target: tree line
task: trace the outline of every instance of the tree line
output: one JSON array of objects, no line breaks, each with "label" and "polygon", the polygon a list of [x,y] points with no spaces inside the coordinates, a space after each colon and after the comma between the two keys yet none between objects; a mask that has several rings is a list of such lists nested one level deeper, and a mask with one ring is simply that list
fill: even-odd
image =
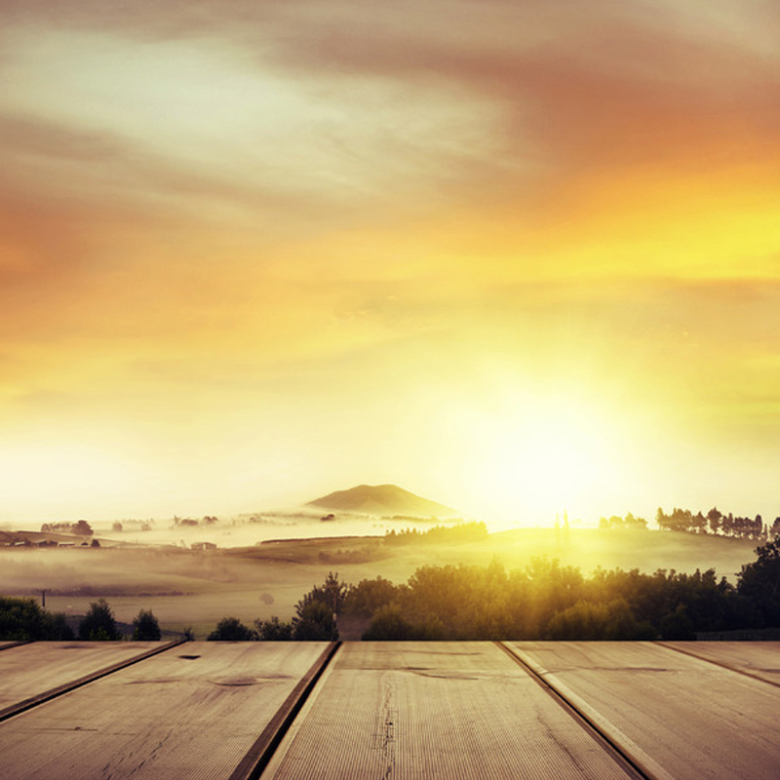
[{"label": "tree line", "polygon": [[759,540],[780,534],[780,517],[776,518],[771,527],[763,522],[761,515],[757,515],[753,518],[736,516],[731,513],[725,514],[715,507],[709,510],[705,516],[700,510],[694,515],[691,510],[674,508],[671,513],[667,515],[659,506],[656,516],[656,521],[660,530],[664,531],[719,535],[728,537]]},{"label": "tree line", "polygon": [[[52,613],[41,607],[34,598],[0,597],[0,641],[70,641],[77,638],[64,613]],[[90,604],[90,609],[79,621],[77,631],[78,639],[89,641],[117,641],[123,638],[112,609],[104,598]],[[140,641],[157,641],[162,638],[158,620],[151,611],[141,609],[133,621],[132,639]]]},{"label": "tree line", "polygon": [[[419,568],[406,583],[397,585],[381,577],[365,579],[355,585],[340,581],[332,571],[322,585],[315,586],[296,604],[296,614],[288,624],[275,617],[268,621],[255,621],[254,629],[244,626],[244,639],[276,640],[305,639],[336,640],[339,617],[362,618],[367,624],[363,640],[694,640],[697,633],[780,627],[780,540],[776,539],[756,548],[757,560],[743,567],[734,586],[725,577],[717,578],[714,568],[689,574],[660,569],[651,575],[636,570],[597,570],[587,578],[578,568],[560,565],[559,561],[537,558],[524,569],[508,572],[497,560],[487,566],[466,565],[426,566]],[[218,629],[210,638],[227,638]],[[240,622],[231,617],[231,628]]]},{"label": "tree line", "polygon": [[599,530],[625,529],[632,530],[647,530],[647,523],[646,519],[640,517],[636,517],[630,512],[624,517],[614,515],[610,517],[601,517],[599,521]]},{"label": "tree line", "polygon": [[437,525],[425,531],[414,528],[410,528],[397,532],[393,529],[387,531],[383,539],[384,544],[388,546],[403,546],[421,543],[431,544],[454,543],[466,543],[485,540],[489,535],[486,524],[481,521],[472,521],[468,522],[462,522],[452,526]]},{"label": "tree line", "polygon": [[93,530],[90,524],[84,520],[80,520],[75,523],[69,522],[54,522],[41,524],[41,532],[72,534],[86,536],[93,536]]},{"label": "tree line", "polygon": [[[352,618],[365,623],[364,640],[688,640],[703,632],[780,627],[780,538],[756,547],[757,560],[742,567],[735,585],[716,575],[714,568],[689,574],[660,569],[649,575],[638,570],[600,569],[585,577],[580,569],[544,558],[536,558],[524,568],[508,572],[497,559],[487,566],[468,565],[422,566],[404,583],[397,585],[381,577],[363,580],[354,585],[340,580],[332,571],[321,585],[316,585],[297,602],[292,620],[257,620],[249,627],[233,616],[222,619],[207,639],[249,641],[336,640],[340,618]],[[35,600],[0,597],[0,640],[71,639],[74,635],[64,615],[47,613]],[[100,598],[78,624],[79,639],[112,640],[121,638],[110,606]],[[133,622],[135,639],[160,639],[159,625],[151,612],[142,610]]]}]

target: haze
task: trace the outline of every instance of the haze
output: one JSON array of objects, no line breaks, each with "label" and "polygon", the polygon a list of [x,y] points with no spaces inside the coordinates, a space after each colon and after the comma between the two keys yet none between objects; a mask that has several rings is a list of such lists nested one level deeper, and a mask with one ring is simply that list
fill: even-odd
[{"label": "haze", "polygon": [[0,177],[0,419],[1,521],[18,526],[58,520],[227,515],[310,498],[346,485],[393,482],[491,522],[550,523],[558,510],[588,520],[628,510],[652,519],[656,508],[728,506],[745,515],[778,515],[776,468],[780,444],[780,283],[780,114],[780,21],[774,4],[764,1],[535,3],[403,2],[137,2],[114,9],[90,0],[25,2],[1,3],[0,132],[4,161]]}]

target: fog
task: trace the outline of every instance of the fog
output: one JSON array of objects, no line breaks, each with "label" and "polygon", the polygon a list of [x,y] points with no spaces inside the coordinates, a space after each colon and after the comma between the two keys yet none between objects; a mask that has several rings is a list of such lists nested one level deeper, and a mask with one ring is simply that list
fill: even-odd
[{"label": "fog", "polygon": [[93,529],[101,544],[144,545],[169,545],[184,548],[203,542],[215,544],[220,548],[247,547],[269,540],[343,536],[382,536],[391,529],[398,530],[409,527],[430,527],[430,522],[408,518],[398,519],[353,514],[341,514],[328,521],[322,521],[323,512],[297,511],[279,511],[246,515],[210,522],[206,518],[200,519],[182,518],[139,520],[134,519],[117,521],[122,527],[121,531],[114,530],[115,523],[93,523]]},{"label": "fog", "polygon": [[[122,521],[122,531],[114,531],[112,522],[92,526],[100,547],[81,546],[38,549],[0,547],[0,594],[42,598],[45,589],[46,609],[72,616],[83,614],[98,597],[107,598],[118,620],[129,624],[141,609],[151,609],[165,631],[194,630],[196,638],[204,638],[220,619],[231,614],[245,622],[279,616],[289,620],[300,597],[335,567],[343,577],[356,582],[380,574],[378,562],[329,564],[317,550],[305,550],[298,541],[287,545],[261,544],[273,540],[331,539],[334,553],[367,537],[382,537],[390,527],[407,528],[411,523],[357,517],[324,522],[316,515],[282,515],[241,518],[204,525],[191,526],[171,521]],[[404,582],[424,560],[419,554],[381,562],[381,574]],[[202,542],[218,545],[216,549],[197,550],[193,547]]]},{"label": "fog", "polygon": [[[295,604],[313,585],[321,583],[329,571],[335,571],[343,581],[355,583],[381,575],[397,584],[405,582],[420,566],[464,563],[486,565],[496,559],[509,570],[526,568],[536,556],[557,560],[588,573],[597,568],[637,569],[649,573],[662,569],[691,572],[710,568],[734,581],[742,565],[754,559],[755,541],[649,531],[613,532],[574,528],[566,539],[552,529],[524,529],[490,534],[476,541],[432,545],[419,540],[400,545],[386,545],[381,538],[389,530],[410,527],[410,521],[357,517],[322,522],[316,515],[271,514],[242,517],[208,524],[188,525],[171,521],[156,521],[143,531],[141,521],[122,521],[122,531],[113,531],[111,523],[93,527],[101,547],[38,548],[0,548],[2,595],[45,597],[47,609],[75,617],[85,612],[96,598],[107,598],[118,620],[129,624],[141,609],[151,609],[165,632],[180,632],[190,627],[197,638],[204,639],[222,617],[233,616],[248,624],[276,616],[286,620],[293,615]],[[199,541],[215,544],[217,549],[192,550]]]}]

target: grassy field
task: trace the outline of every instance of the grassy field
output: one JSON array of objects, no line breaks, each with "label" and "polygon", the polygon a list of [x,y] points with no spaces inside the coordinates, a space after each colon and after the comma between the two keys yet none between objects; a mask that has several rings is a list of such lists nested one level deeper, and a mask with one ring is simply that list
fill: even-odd
[{"label": "grassy field", "polygon": [[568,539],[551,529],[520,529],[492,534],[477,542],[433,545],[420,541],[404,546],[389,547],[380,537],[355,537],[299,539],[199,552],[171,548],[57,549],[40,550],[0,548],[0,594],[38,596],[45,587],[47,608],[73,615],[85,612],[90,602],[105,596],[119,620],[129,623],[140,609],[152,609],[164,629],[177,632],[191,627],[197,638],[204,638],[223,616],[235,616],[247,623],[275,615],[289,620],[300,597],[333,570],[343,580],[354,583],[380,575],[396,583],[405,582],[421,565],[467,564],[486,565],[497,559],[507,570],[522,569],[535,557],[544,557],[580,568],[587,574],[597,568],[639,569],[649,573],[662,569],[690,572],[711,568],[734,582],[742,565],[753,560],[756,542],[715,537],[645,531],[601,531],[594,529],[572,529]]}]

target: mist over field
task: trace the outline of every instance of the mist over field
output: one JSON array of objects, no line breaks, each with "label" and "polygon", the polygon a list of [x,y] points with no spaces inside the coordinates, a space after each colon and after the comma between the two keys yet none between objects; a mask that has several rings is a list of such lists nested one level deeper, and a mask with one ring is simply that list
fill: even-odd
[{"label": "mist over field", "polygon": [[118,532],[113,529],[113,523],[95,524],[94,529],[97,536],[109,544],[174,546],[189,549],[193,544],[204,543],[216,544],[220,548],[249,546],[273,539],[320,537],[354,535],[382,535],[391,528],[404,527],[402,522],[367,516],[358,517],[342,516],[336,521],[324,523],[321,519],[325,512],[290,511],[237,516],[209,524],[200,519],[179,518],[162,520],[134,521],[122,521],[122,531]]},{"label": "mist over field", "polygon": [[[34,545],[51,543],[72,545],[48,548],[0,546],[2,568],[0,595],[41,597],[46,589],[46,608],[71,616],[85,613],[96,598],[109,598],[118,620],[128,624],[141,609],[152,609],[164,630],[180,632],[190,627],[198,638],[204,638],[222,616],[233,615],[247,621],[278,616],[288,619],[301,596],[334,565],[356,581],[381,573],[402,582],[425,560],[418,556],[385,556],[376,545],[388,531],[431,527],[436,518],[388,514],[384,516],[354,510],[370,508],[400,513],[436,509],[451,510],[393,487],[389,498],[386,490],[380,503],[373,492],[367,497],[361,495],[362,486],[347,495],[333,494],[305,506],[220,519],[215,517],[126,520],[93,524],[89,538],[61,534],[54,523],[49,530],[16,534],[6,525],[4,544],[23,538]],[[339,511],[345,500],[351,511]]]},{"label": "mist over field", "polygon": [[[526,568],[537,558],[579,568],[587,575],[598,569],[636,569],[649,574],[661,569],[692,573],[712,568],[733,582],[742,565],[751,562],[756,544],[753,540],[632,530],[617,531],[591,528],[571,528],[565,536],[555,528],[529,528],[487,533],[481,538],[431,543],[389,544],[384,535],[414,526],[410,521],[361,517],[322,522],[317,516],[295,518],[291,515],[262,522],[245,520],[192,527],[157,522],[146,532],[125,523],[121,533],[95,531],[101,547],[43,548],[0,548],[3,595],[37,597],[46,589],[46,608],[73,616],[85,613],[97,597],[107,598],[120,622],[129,623],[141,609],[151,609],[165,632],[181,632],[190,627],[196,638],[204,639],[221,618],[231,615],[249,624],[276,616],[289,621],[301,596],[333,570],[342,581],[354,583],[379,576],[401,585],[422,566],[456,564],[486,566],[497,561],[509,571]],[[216,543],[217,549],[196,550],[189,547],[202,540]],[[425,522],[416,524],[422,534],[433,526]]]}]

